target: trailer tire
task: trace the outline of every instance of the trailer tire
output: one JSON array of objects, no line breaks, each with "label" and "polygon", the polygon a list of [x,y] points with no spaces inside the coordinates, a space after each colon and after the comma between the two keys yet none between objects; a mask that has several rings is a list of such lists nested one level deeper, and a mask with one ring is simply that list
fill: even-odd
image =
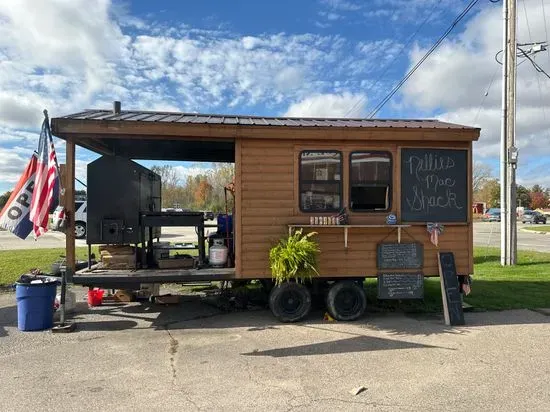
[{"label": "trailer tire", "polygon": [[274,287],[271,292],[269,298],[269,306],[274,316],[278,318],[282,322],[296,322],[307,316],[311,308],[311,294],[308,288],[302,284],[293,282],[286,282]]},{"label": "trailer tire", "polygon": [[355,320],[362,316],[366,309],[366,295],[362,284],[358,282],[350,280],[345,280],[334,283],[328,293],[326,299],[326,306],[331,316],[335,319],[341,321],[350,321]]}]

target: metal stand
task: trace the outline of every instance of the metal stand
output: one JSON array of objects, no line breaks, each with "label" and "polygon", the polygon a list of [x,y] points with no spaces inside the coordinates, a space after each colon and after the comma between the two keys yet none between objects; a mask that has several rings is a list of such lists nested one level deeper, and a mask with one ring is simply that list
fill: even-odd
[{"label": "metal stand", "polygon": [[66,269],[61,272],[62,276],[61,285],[60,313],[60,323],[55,325],[52,329],[52,333],[69,333],[75,330],[76,325],[72,322],[65,322],[65,308],[66,286]]}]

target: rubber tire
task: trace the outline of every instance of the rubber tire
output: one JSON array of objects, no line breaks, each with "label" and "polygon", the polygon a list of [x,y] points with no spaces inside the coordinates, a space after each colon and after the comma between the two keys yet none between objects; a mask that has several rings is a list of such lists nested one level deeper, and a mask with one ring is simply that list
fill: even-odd
[{"label": "rubber tire", "polygon": [[[75,223],[75,238],[78,239],[85,239],[86,237],[87,230],[86,229],[86,224],[82,222],[78,221],[76,222]],[[76,226],[82,226],[84,230],[84,234],[80,236],[79,237],[76,233]]]},{"label": "rubber tire", "polygon": [[[311,309],[311,294],[308,288],[303,284],[292,282],[286,282],[273,288],[269,296],[269,306],[273,314],[279,321],[287,323],[290,322],[296,322],[306,317],[309,313]],[[293,294],[292,299],[300,299],[298,307],[293,311],[285,310],[284,306],[285,300],[289,298],[289,293]]]},{"label": "rubber tire", "polygon": [[[333,318],[339,321],[352,321],[357,319],[365,313],[366,309],[366,295],[363,286],[356,281],[347,280],[336,282],[330,289],[326,298],[326,304],[328,311]],[[357,307],[352,313],[347,313],[338,307],[337,297],[343,292],[347,292],[355,295]]]}]

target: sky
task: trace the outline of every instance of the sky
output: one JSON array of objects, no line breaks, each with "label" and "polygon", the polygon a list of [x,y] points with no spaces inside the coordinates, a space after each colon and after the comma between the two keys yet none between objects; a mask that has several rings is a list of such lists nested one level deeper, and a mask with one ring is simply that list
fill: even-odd
[{"label": "sky", "polygon": [[[84,0],[17,0],[0,2],[0,193],[12,189],[37,146],[44,108],[52,118],[92,108],[110,109],[114,100],[122,101],[123,109],[133,109],[275,116],[367,117],[397,82],[419,60],[470,1],[458,0],[280,0],[273,2],[250,0],[154,1]],[[453,32],[377,114],[377,118],[434,118],[482,128],[480,140],[474,144],[474,160],[490,166],[498,177],[501,110],[501,67],[494,58],[502,48],[502,2],[480,1]],[[519,149],[518,183],[529,186],[537,183],[550,188],[550,80],[520,58],[518,67],[516,136]],[[550,0],[518,0],[518,43],[547,41],[550,28]],[[86,164],[98,155],[77,147],[77,178],[86,181]],[[175,163],[181,178],[204,171],[209,164]],[[535,61],[550,74],[550,49],[534,55]],[[54,139],[60,162],[64,162],[65,153],[63,141]]]}]

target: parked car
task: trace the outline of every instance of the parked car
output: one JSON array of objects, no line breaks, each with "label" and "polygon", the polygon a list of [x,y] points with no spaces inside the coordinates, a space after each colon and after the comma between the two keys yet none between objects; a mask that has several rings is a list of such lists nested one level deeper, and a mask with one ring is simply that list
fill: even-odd
[{"label": "parked car", "polygon": [[545,224],[547,223],[547,217],[541,213],[536,211],[528,210],[530,211],[525,211],[522,218],[522,223],[527,223],[536,224],[540,223]]},{"label": "parked car", "polygon": [[501,220],[501,212],[500,208],[489,208],[485,213],[482,218],[483,221],[494,222],[500,222]]},{"label": "parked car", "polygon": [[[86,214],[87,206],[87,201],[75,201],[75,237],[78,239],[82,239],[86,238],[86,232],[87,212]],[[58,206],[55,210],[53,214],[52,221],[52,226],[53,230],[63,230],[61,212],[64,208],[62,206]]]}]

